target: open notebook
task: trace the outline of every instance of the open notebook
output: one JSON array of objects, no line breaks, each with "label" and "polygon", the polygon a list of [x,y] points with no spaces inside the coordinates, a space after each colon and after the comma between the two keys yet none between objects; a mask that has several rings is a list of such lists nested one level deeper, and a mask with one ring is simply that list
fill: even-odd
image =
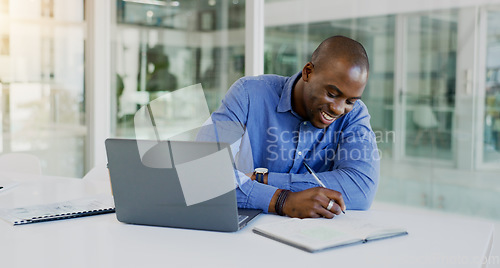
[{"label": "open notebook", "polygon": [[405,228],[386,225],[367,220],[361,219],[358,217],[349,217],[349,215],[341,215],[331,219],[289,219],[282,221],[265,224],[254,227],[253,231],[258,234],[310,252],[314,252],[326,249],[387,238],[408,234]]}]

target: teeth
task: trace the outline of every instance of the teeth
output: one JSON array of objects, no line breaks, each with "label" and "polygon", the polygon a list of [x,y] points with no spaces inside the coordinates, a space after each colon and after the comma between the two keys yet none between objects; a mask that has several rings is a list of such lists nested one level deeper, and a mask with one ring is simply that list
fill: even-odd
[{"label": "teeth", "polygon": [[327,119],[329,121],[333,120],[334,118],[330,116],[324,112],[322,112],[322,114],[326,120]]}]

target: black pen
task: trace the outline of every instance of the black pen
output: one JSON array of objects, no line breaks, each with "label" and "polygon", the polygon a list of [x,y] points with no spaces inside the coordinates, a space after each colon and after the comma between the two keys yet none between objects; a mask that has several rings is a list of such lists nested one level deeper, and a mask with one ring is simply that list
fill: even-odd
[{"label": "black pen", "polygon": [[1,186],[0,185],[0,189],[3,189],[5,187]]},{"label": "black pen", "polygon": [[[308,171],[315,179],[320,185],[321,187],[326,188],[327,188],[321,181],[319,178],[309,165],[304,161],[303,163],[306,168]],[[345,215],[345,211],[343,210],[342,211]]]}]

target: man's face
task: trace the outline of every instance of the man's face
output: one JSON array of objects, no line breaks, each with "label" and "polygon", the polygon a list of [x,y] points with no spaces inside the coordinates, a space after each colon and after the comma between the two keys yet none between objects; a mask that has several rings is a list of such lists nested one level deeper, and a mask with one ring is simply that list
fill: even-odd
[{"label": "man's face", "polygon": [[368,75],[367,71],[357,66],[352,66],[341,59],[329,64],[324,64],[319,68],[315,67],[313,63],[309,62],[304,68],[302,74],[304,82],[303,100],[306,116],[309,121],[317,128],[326,128],[338,118],[346,114],[351,111],[356,100],[360,99],[365,87]]}]

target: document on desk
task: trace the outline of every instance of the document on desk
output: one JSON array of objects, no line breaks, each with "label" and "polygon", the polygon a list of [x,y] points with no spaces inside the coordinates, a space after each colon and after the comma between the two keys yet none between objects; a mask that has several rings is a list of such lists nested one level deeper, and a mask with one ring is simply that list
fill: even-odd
[{"label": "document on desk", "polygon": [[304,250],[309,252],[313,252],[348,245],[360,243],[364,243],[369,241],[399,236],[408,234],[405,228],[386,225],[356,218],[351,218],[347,215],[340,215],[332,219],[299,219],[295,218],[254,227],[253,231],[258,234]]},{"label": "document on desk", "polygon": [[55,203],[6,209],[0,209],[0,218],[14,225],[20,225],[41,222],[74,218],[109,213],[111,213],[115,211],[113,199],[111,195],[96,195],[91,197],[67,201]]}]

